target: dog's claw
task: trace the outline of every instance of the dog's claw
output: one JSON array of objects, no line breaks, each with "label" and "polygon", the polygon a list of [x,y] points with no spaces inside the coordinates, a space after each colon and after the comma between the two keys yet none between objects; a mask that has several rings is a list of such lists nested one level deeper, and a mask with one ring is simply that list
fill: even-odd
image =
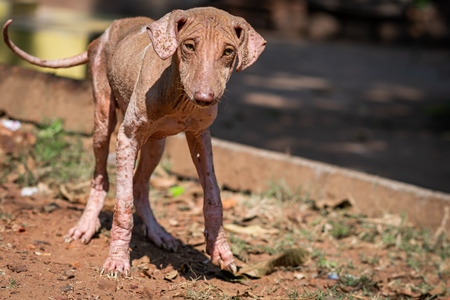
[{"label": "dog's claw", "polygon": [[235,263],[232,263],[226,267],[226,270],[234,274],[238,273],[237,272],[237,267]]},{"label": "dog's claw", "polygon": [[73,240],[74,239],[68,236],[65,236],[64,241],[66,243],[71,243]]},{"label": "dog's claw", "polygon": [[116,270],[115,272],[111,271],[106,274],[107,278],[113,280],[117,280],[118,278],[118,273]]},{"label": "dog's claw", "polygon": [[221,269],[222,270],[230,272],[233,274],[236,274],[237,272],[237,267],[235,263],[233,262],[228,265],[225,265],[222,259],[219,260],[219,265]]},{"label": "dog's claw", "polygon": [[217,234],[211,234],[211,230],[205,229],[204,233],[206,241],[206,253],[211,256],[211,262],[215,265],[219,266],[223,270],[228,271],[234,274],[237,272],[237,268],[235,264],[233,255],[227,242],[224,229],[220,228]]},{"label": "dog's claw", "polygon": [[[116,270],[117,271],[112,271],[112,270],[108,272],[105,272],[105,270],[103,267],[100,272],[100,276],[104,276],[104,275],[109,279],[114,280],[118,280],[120,272]],[[131,274],[130,270],[125,270],[123,274],[123,277],[126,278],[131,278]]]}]

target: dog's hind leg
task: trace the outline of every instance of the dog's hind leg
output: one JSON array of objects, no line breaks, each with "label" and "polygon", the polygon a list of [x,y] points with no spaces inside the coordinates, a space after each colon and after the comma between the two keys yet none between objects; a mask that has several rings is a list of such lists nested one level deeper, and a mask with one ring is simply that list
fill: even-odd
[{"label": "dog's hind leg", "polygon": [[141,219],[143,221],[144,231],[149,239],[157,246],[166,250],[175,251],[177,250],[178,242],[160,226],[155,217],[150,206],[149,199],[149,179],[160,160],[164,149],[165,139],[159,140],[150,140],[142,147],[138,166],[134,175],[133,184],[134,204],[136,209],[136,213]]},{"label": "dog's hind leg", "polygon": [[109,183],[107,171],[107,161],[109,150],[109,146],[111,135],[115,128],[117,120],[116,115],[116,103],[111,94],[111,89],[106,76],[106,58],[103,56],[101,39],[92,43],[89,49],[90,60],[89,69],[92,79],[94,98],[94,125],[93,146],[95,158],[95,166],[90,193],[85,209],[78,223],[71,229],[66,237],[67,242],[78,239],[87,244],[100,227],[100,222],[98,216],[103,207],[106,196],[109,189]]}]

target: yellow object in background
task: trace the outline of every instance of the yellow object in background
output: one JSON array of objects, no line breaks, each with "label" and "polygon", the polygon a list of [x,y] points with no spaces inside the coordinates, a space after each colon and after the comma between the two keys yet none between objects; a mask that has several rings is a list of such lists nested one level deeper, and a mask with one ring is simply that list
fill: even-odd
[{"label": "yellow object in background", "polygon": [[[8,1],[0,0],[0,20],[3,23],[10,18],[14,20],[9,30],[11,40],[22,49],[31,54],[40,58],[50,60],[74,56],[86,50],[89,42],[103,32],[109,25],[112,19],[101,19],[90,15],[68,10],[39,6],[32,1],[16,1],[12,3]],[[86,77],[86,67],[85,65],[64,69],[51,69],[38,67],[30,64],[24,61],[11,52],[3,42],[0,48],[0,63],[12,64],[26,67],[61,76],[77,79],[82,79]]]}]

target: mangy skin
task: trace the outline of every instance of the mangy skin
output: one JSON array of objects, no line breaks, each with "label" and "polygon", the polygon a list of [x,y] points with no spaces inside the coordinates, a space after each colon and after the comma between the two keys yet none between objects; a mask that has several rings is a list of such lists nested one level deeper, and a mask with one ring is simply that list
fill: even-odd
[{"label": "mangy skin", "polygon": [[[119,129],[116,146],[117,158],[117,191],[109,253],[102,270],[113,277],[121,273],[128,275],[130,271],[129,245],[133,226],[132,210],[134,205],[138,216],[143,220],[148,238],[156,245],[167,250],[177,251],[178,242],[159,225],[151,210],[148,197],[150,176],[157,165],[164,149],[165,137],[185,131],[189,147],[204,193],[203,209],[205,224],[206,251],[211,257],[212,263],[232,272],[237,271],[222,225],[222,206],[219,189],[214,172],[210,134],[208,129],[216,117],[219,102],[237,59],[237,71],[241,71],[255,62],[264,49],[266,42],[245,20],[214,8],[208,7],[182,11],[177,9],[157,21],[142,17],[117,20],[107,29],[103,35],[89,45],[87,52],[71,58],[46,62],[23,52],[8,39],[7,31],[10,21],[4,27],[5,42],[21,57],[36,64],[58,68],[77,64],[88,63],[93,85],[95,105],[94,149],[96,164],[88,203],[77,225],[70,229],[65,241],[79,240],[87,244],[100,227],[98,216],[103,206],[109,185],[106,167],[110,138],[116,124],[116,107],[122,111],[124,119]],[[134,173],[135,162],[139,149],[141,153],[138,167]]]}]

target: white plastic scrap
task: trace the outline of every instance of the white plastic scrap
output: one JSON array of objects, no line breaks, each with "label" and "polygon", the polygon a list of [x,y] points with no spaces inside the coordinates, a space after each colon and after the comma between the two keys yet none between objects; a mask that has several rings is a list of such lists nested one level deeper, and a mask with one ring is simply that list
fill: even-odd
[{"label": "white plastic scrap", "polygon": [[38,187],[25,187],[21,189],[21,196],[23,197],[27,196],[31,196],[36,193],[38,192]]},{"label": "white plastic scrap", "polygon": [[1,121],[2,125],[7,129],[14,132],[20,129],[21,127],[21,122],[14,120],[5,119]]}]

